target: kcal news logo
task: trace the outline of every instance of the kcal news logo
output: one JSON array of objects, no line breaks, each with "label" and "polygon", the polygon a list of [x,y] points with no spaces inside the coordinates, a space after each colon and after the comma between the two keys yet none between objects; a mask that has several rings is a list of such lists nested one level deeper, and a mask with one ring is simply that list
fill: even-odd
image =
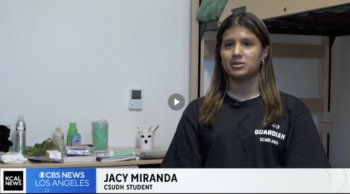
[{"label": "kcal news logo", "polygon": [[18,191],[23,191],[23,172],[19,171],[4,171],[4,176],[3,180],[4,188],[5,191],[11,190]]},{"label": "kcal news logo", "polygon": [[14,192],[25,192],[25,169],[1,169],[1,193]]}]

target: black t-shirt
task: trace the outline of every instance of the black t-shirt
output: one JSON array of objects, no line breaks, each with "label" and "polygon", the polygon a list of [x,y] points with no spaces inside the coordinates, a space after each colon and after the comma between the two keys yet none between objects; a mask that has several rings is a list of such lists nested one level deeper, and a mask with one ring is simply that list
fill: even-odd
[{"label": "black t-shirt", "polygon": [[253,99],[241,102],[237,105],[231,103],[235,101],[226,94],[222,105],[219,110],[214,123],[214,129],[201,124],[199,120],[199,109],[203,98],[196,99],[189,104],[185,110],[180,120],[175,134],[163,161],[162,167],[177,168],[184,168],[188,167],[193,168],[201,167],[214,168],[252,168],[256,167],[265,168],[330,168],[330,166],[314,122],[308,109],[299,99],[281,92],[281,95],[284,107],[279,123],[266,128],[262,127],[266,109],[261,96]]}]

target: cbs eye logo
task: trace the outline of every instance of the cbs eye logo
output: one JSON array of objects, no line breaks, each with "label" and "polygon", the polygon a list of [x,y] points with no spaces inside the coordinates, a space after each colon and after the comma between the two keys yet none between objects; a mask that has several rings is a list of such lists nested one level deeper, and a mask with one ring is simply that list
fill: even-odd
[{"label": "cbs eye logo", "polygon": [[39,175],[40,178],[45,178],[45,173],[44,172],[40,172]]},{"label": "cbs eye logo", "polygon": [[45,172],[47,173],[43,172],[40,172],[39,175],[40,178],[60,178],[60,173],[58,172]]}]

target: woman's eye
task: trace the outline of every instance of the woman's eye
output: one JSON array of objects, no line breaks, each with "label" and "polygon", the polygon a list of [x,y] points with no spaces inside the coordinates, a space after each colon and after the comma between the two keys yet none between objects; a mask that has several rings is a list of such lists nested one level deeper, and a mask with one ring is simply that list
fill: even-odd
[{"label": "woman's eye", "polygon": [[247,42],[243,44],[245,45],[243,46],[248,46],[246,47],[253,45],[249,42]]},{"label": "woman's eye", "polygon": [[234,45],[231,43],[227,43],[226,42],[225,47],[232,47]]}]

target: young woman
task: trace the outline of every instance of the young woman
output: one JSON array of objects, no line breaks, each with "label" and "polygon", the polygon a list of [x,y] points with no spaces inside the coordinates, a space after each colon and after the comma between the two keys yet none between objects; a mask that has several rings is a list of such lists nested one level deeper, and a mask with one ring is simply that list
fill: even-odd
[{"label": "young woman", "polygon": [[263,22],[251,13],[241,13],[229,17],[223,22],[218,30],[216,40],[216,60],[212,80],[206,96],[192,101],[185,110],[180,121],[170,146],[163,161],[162,166],[171,168],[200,167],[219,168],[224,167],[235,168],[240,167],[244,168],[259,167],[266,168],[273,167],[280,168],[284,167],[291,168],[329,168],[330,166],[316,128],[310,113],[306,106],[297,98],[279,91],[276,84],[272,63],[270,38],[266,27]]}]

